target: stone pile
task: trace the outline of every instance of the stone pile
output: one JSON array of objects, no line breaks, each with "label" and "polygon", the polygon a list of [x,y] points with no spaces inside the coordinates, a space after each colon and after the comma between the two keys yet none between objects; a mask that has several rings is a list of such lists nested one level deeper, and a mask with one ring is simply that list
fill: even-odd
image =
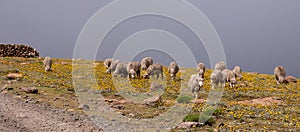
[{"label": "stone pile", "polygon": [[39,57],[39,52],[35,49],[29,46],[22,44],[0,44],[0,57],[18,57],[31,58],[35,58]]}]

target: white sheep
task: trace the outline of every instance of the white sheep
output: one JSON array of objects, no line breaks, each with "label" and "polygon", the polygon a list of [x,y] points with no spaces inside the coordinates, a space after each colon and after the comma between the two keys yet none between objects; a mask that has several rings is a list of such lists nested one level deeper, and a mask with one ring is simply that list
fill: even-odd
[{"label": "white sheep", "polygon": [[133,78],[131,79],[138,77],[139,79],[140,75],[140,71],[141,65],[139,62],[135,61],[134,62],[130,62],[127,67],[127,71],[129,75],[129,78]]},{"label": "white sheep", "polygon": [[177,72],[178,74],[179,68],[179,67],[176,62],[171,62],[168,68],[168,71],[171,75],[172,80],[174,80],[176,77]]},{"label": "white sheep", "polygon": [[110,67],[107,69],[106,73],[113,73],[115,70],[118,64],[122,62],[119,60],[112,60]]},{"label": "white sheep", "polygon": [[224,69],[222,72],[222,73],[225,77],[226,78],[226,82],[228,82],[230,87],[233,88],[235,84],[237,84],[236,78],[234,73],[232,73],[234,72],[228,69]]},{"label": "white sheep", "polygon": [[46,73],[48,71],[51,71],[52,63],[52,61],[50,57],[45,57],[45,58],[43,62],[45,69]]},{"label": "white sheep", "polygon": [[285,83],[284,82],[286,76],[286,72],[283,66],[276,66],[274,70],[274,75],[277,82],[277,84]]},{"label": "white sheep", "polygon": [[142,59],[141,62],[141,69],[143,70],[147,70],[148,67],[153,64],[153,59],[150,57],[146,57]]},{"label": "white sheep", "polygon": [[200,76],[198,75],[200,74],[193,74],[193,76],[192,74],[188,83],[188,85],[192,92],[194,98],[195,97],[197,100],[198,98],[200,89],[203,87],[204,83],[204,79]]},{"label": "white sheep", "polygon": [[206,69],[205,66],[205,64],[204,63],[200,63],[196,66],[198,67],[196,68],[199,73],[199,76],[200,74],[202,78],[204,78],[204,74]]},{"label": "white sheep", "polygon": [[214,70],[210,77],[212,88],[213,89],[217,87],[218,87],[219,84],[221,84],[221,88],[224,88],[225,86],[226,78],[224,74],[223,74],[221,70]]},{"label": "white sheep", "polygon": [[163,80],[163,66],[160,64],[154,64],[152,65],[151,65],[147,68],[146,73],[143,77],[149,79],[151,74],[152,78],[155,76],[153,75],[156,75],[158,80],[160,74]]}]

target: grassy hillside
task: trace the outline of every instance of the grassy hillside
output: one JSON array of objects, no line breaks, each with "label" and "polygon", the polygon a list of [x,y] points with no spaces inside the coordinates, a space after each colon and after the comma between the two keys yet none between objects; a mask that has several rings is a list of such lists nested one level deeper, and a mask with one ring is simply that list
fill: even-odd
[{"label": "grassy hillside", "polygon": [[[234,88],[229,88],[228,83],[224,89],[223,96],[218,106],[216,111],[212,111],[211,123],[199,128],[192,128],[210,130],[216,129],[225,130],[237,130],[241,129],[254,130],[300,130],[300,109],[299,111],[300,87],[296,84],[289,84],[277,85],[273,76],[269,75],[252,73],[243,73],[243,80]],[[44,72],[42,60],[36,59],[14,58],[0,58],[0,74],[2,77],[0,80],[0,87],[6,84],[14,89],[7,93],[23,97],[24,96],[33,98],[39,102],[47,103],[53,106],[66,109],[70,111],[83,112],[78,107],[79,103],[77,101],[73,86],[72,73],[72,60],[58,59],[53,59],[53,71],[49,72]],[[151,118],[164,112],[178,101],[183,106],[193,106],[190,114],[185,120],[195,120],[193,116],[202,112],[208,111],[206,104],[202,102],[192,103],[191,92],[187,86],[187,82],[191,74],[196,74],[195,68],[182,68],[178,76],[177,80],[173,81],[170,78],[165,67],[165,81],[155,81],[160,84],[165,88],[161,91],[151,89],[151,83],[156,80],[137,79],[126,81],[119,81],[123,79],[119,77],[113,79],[111,75],[105,73],[106,70],[101,61],[96,61],[94,67],[96,72],[94,74],[97,85],[91,86],[92,90],[100,91],[107,100],[122,100],[127,99],[117,94],[120,90],[125,93],[134,94],[148,93],[147,96],[162,94],[162,100],[155,106],[147,106],[129,101],[122,104],[122,108],[114,108],[123,115],[135,118]],[[201,90],[199,98],[205,100],[210,93],[209,76],[212,70],[208,70],[205,75],[205,87]],[[18,72],[25,76],[19,81],[8,81],[5,77],[7,73]],[[18,89],[24,87],[31,87],[33,86],[39,88],[39,94],[25,94]],[[108,105],[114,101],[107,101]],[[196,121],[200,117],[196,115]],[[90,85],[87,81],[86,85]],[[80,78],[79,76],[74,78]]]}]

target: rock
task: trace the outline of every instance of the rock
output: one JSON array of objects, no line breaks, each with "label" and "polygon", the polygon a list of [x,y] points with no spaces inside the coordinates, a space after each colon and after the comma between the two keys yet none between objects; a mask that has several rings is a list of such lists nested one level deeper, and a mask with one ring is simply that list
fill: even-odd
[{"label": "rock", "polygon": [[31,58],[35,58],[39,57],[39,52],[35,49],[29,46],[22,44],[0,44],[0,57],[18,57]]},{"label": "rock", "polygon": [[86,111],[89,111],[90,109],[89,105],[85,104],[82,105],[78,107]]},{"label": "rock", "polygon": [[192,101],[193,103],[198,104],[202,104],[206,103],[206,100],[202,99],[196,99]]},{"label": "rock", "polygon": [[22,79],[23,77],[23,75],[18,73],[10,73],[7,75],[7,79],[11,80],[18,79]]},{"label": "rock", "polygon": [[131,118],[135,117],[135,115],[131,113],[130,112],[129,117],[131,117]]},{"label": "rock", "polygon": [[26,88],[25,86],[24,88],[20,88],[20,91],[33,94],[37,94],[38,93],[38,89],[35,87],[28,87]]},{"label": "rock", "polygon": [[292,76],[289,76],[285,77],[285,82],[290,83],[297,83],[297,78],[296,78]]},{"label": "rock", "polygon": [[8,92],[9,91],[5,90],[1,92],[3,94],[7,94]]},{"label": "rock", "polygon": [[155,96],[144,100],[143,103],[145,105],[155,106],[157,103],[161,101],[161,96]]},{"label": "rock", "polygon": [[153,91],[158,91],[162,89],[165,89],[164,86],[161,85],[154,82],[153,82],[150,87],[150,90]]},{"label": "rock", "polygon": [[194,127],[198,127],[201,125],[197,122],[182,122],[182,123],[176,126],[176,128],[189,128]]}]

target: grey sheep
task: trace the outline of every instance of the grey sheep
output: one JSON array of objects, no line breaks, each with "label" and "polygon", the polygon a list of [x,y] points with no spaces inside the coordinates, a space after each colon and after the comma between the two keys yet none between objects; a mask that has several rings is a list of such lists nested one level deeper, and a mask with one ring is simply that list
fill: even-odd
[{"label": "grey sheep", "polygon": [[199,76],[200,74],[202,78],[204,78],[204,74],[206,69],[205,66],[205,64],[204,63],[200,63],[196,66],[198,67],[196,68],[199,73]]},{"label": "grey sheep", "polygon": [[192,74],[188,83],[188,85],[192,92],[194,98],[195,96],[197,100],[198,98],[200,89],[203,87],[204,83],[204,79],[200,76],[198,75],[200,74],[193,74],[193,76]]},{"label": "grey sheep", "polygon": [[127,67],[127,71],[129,75],[129,78],[133,78],[131,79],[138,77],[139,79],[140,75],[140,71],[141,65],[139,62],[135,61],[134,62],[130,62]]},{"label": "grey sheep", "polygon": [[224,69],[222,72],[226,79],[226,82],[228,82],[230,87],[233,88],[235,84],[237,84],[236,78],[234,72],[228,69]]},{"label": "grey sheep", "polygon": [[115,70],[118,64],[122,62],[119,60],[112,60],[110,67],[107,69],[106,73],[113,73]]},{"label": "grey sheep", "polygon": [[226,65],[224,61],[221,61],[215,64],[215,70],[220,70],[221,71],[225,69],[226,69]]},{"label": "grey sheep", "polygon": [[284,82],[286,76],[286,72],[283,66],[276,66],[274,70],[274,75],[277,82],[277,84],[285,83]]},{"label": "grey sheep", "polygon": [[163,66],[160,64],[154,64],[152,65],[151,65],[147,68],[146,73],[143,77],[149,79],[151,74],[152,78],[154,78],[154,75],[156,75],[158,80],[160,74],[163,80]]},{"label": "grey sheep", "polygon": [[216,86],[217,88],[219,84],[221,84],[221,88],[224,88],[225,86],[226,78],[224,74],[223,74],[221,70],[214,70],[210,77],[212,88],[213,90]]},{"label": "grey sheep", "polygon": [[113,60],[112,58],[108,58],[104,60],[104,66],[108,69],[110,66]]},{"label": "grey sheep", "polygon": [[233,70],[233,72],[236,78],[242,79],[242,71],[240,66],[235,66]]},{"label": "grey sheep", "polygon": [[51,71],[52,63],[52,61],[50,57],[45,57],[45,58],[43,62],[45,69],[46,73],[48,71]]},{"label": "grey sheep", "polygon": [[116,77],[116,76],[121,75],[121,77],[127,77],[128,76],[127,67],[129,63],[127,62],[121,62],[119,63],[118,63],[116,67],[114,73],[113,71],[113,76]]},{"label": "grey sheep", "polygon": [[153,59],[150,57],[146,57],[142,59],[141,62],[141,69],[143,70],[147,70],[148,67],[153,64]]},{"label": "grey sheep", "polygon": [[178,74],[179,68],[179,67],[176,62],[171,62],[168,68],[168,72],[171,74],[171,78],[174,80],[176,77],[177,72]]}]

